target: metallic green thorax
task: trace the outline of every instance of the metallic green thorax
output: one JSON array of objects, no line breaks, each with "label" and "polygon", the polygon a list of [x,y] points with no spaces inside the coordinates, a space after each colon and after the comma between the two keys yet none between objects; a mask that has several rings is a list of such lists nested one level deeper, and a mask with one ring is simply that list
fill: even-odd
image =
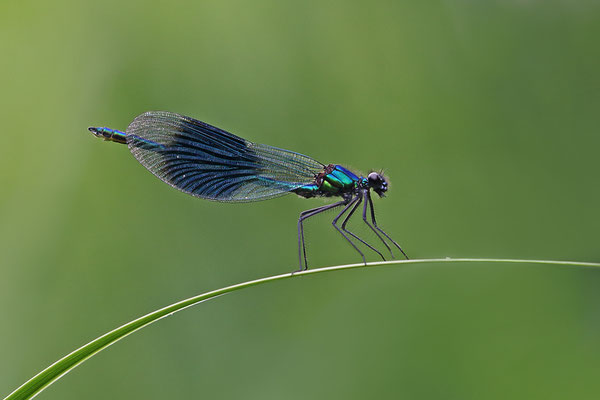
[{"label": "metallic green thorax", "polygon": [[345,194],[353,193],[361,180],[354,173],[339,165],[329,164],[324,170],[315,177],[314,183],[303,186],[293,191],[298,195],[305,198],[318,197],[343,196]]}]

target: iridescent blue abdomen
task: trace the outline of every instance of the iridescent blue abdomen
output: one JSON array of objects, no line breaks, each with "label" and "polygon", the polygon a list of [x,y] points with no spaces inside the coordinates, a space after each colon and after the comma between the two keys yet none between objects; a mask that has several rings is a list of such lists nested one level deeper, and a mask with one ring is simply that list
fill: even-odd
[{"label": "iridescent blue abdomen", "polygon": [[127,142],[126,138],[127,134],[124,132],[104,127],[100,127],[96,128],[94,127],[88,128],[95,136],[103,138],[104,140],[117,142],[119,143],[126,144]]},{"label": "iridescent blue abdomen", "polygon": [[295,193],[305,198],[318,197],[342,196],[347,193],[353,193],[357,186],[360,178],[347,169],[339,165],[330,164],[319,174],[315,178],[314,182],[294,190]]}]

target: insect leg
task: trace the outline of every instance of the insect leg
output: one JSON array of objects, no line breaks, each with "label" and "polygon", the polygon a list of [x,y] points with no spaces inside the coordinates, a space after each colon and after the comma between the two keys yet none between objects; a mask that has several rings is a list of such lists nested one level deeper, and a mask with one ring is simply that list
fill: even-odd
[{"label": "insect leg", "polygon": [[332,224],[337,231],[348,241],[361,256],[365,265],[366,265],[366,260],[364,255],[361,251],[344,232],[341,228],[337,226],[337,222],[342,215],[348,210],[359,200],[359,195],[349,202],[339,214],[333,219]]},{"label": "insect leg", "polygon": [[358,199],[348,214],[345,218],[340,228],[345,232],[349,234],[356,239],[381,256],[381,257],[385,262],[385,258],[382,253],[365,241],[352,232],[346,229],[346,225],[353,214],[356,210],[358,206],[362,203],[363,199],[360,195],[356,197]]},{"label": "insect leg", "polygon": [[[299,260],[299,271],[306,270],[308,269],[307,262],[305,244],[303,228],[303,221],[313,216],[325,211],[345,204],[345,201],[340,201],[335,203],[308,210],[301,212],[298,222],[298,238]],[[304,267],[302,262],[304,258]]]},{"label": "insect leg", "polygon": [[[383,243],[390,253],[392,258],[395,259],[394,255],[390,247],[387,243],[375,228],[368,222],[367,217],[367,208],[369,203],[367,199],[370,199],[369,194],[369,192],[365,190],[362,195],[364,198],[363,210],[363,214],[362,216],[365,223],[376,235],[381,241]],[[371,204],[371,210],[372,208],[372,202]]]},{"label": "insect leg", "polygon": [[[371,215],[372,222],[376,230],[380,232],[396,246],[401,252],[407,260],[409,259],[405,252],[402,249],[399,244],[395,241],[385,232],[380,228],[378,226],[376,222],[374,209],[372,200],[370,196],[369,192],[366,192],[366,196],[370,205]],[[366,223],[366,215],[363,216],[365,221]]]}]

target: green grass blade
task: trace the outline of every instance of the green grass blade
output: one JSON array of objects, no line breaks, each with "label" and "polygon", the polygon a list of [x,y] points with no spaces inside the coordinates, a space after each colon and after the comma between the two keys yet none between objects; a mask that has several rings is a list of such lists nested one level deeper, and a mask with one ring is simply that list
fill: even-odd
[{"label": "green grass blade", "polygon": [[377,266],[453,262],[509,263],[527,263],[578,266],[587,267],[600,267],[600,263],[564,261],[534,260],[499,259],[444,258],[446,259],[428,259],[402,260],[370,263],[366,266],[362,264],[353,264],[328,267],[267,277],[226,287],[186,299],[150,313],[132,321],[103,335],[74,351],[43,370],[7,396],[4,400],[29,399],[34,397],[51,384],[86,360],[102,350],[132,333],[167,316],[191,306],[237,290],[270,282],[299,276],[316,274],[325,272],[358,268],[368,268]]}]

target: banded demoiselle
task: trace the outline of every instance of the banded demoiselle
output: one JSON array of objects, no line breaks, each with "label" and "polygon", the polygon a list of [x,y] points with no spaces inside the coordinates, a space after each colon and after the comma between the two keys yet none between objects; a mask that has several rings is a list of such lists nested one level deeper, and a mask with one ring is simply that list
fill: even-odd
[{"label": "banded demoiselle", "polygon": [[[135,118],[125,132],[103,127],[89,127],[90,131],[96,136],[106,140],[128,145],[130,151],[139,162],[158,178],[175,188],[196,197],[223,202],[247,202],[263,200],[294,193],[304,198],[325,197],[341,197],[337,202],[301,212],[298,221],[298,253],[300,269],[308,269],[304,236],[303,221],[327,210],[339,207],[344,207],[332,221],[333,226],[355,249],[366,263],[365,255],[350,238],[354,238],[386,260],[381,252],[346,228],[348,221],[362,202],[362,219],[395,258],[391,246],[386,239],[408,259],[401,247],[377,225],[371,194],[371,189],[382,198],[388,189],[388,184],[382,173],[372,172],[365,177],[359,176],[340,165],[332,164],[325,165],[307,156],[291,151],[251,142],[203,122],[175,113],[158,111],[144,113]],[[340,227],[337,223],[346,214]]]}]

